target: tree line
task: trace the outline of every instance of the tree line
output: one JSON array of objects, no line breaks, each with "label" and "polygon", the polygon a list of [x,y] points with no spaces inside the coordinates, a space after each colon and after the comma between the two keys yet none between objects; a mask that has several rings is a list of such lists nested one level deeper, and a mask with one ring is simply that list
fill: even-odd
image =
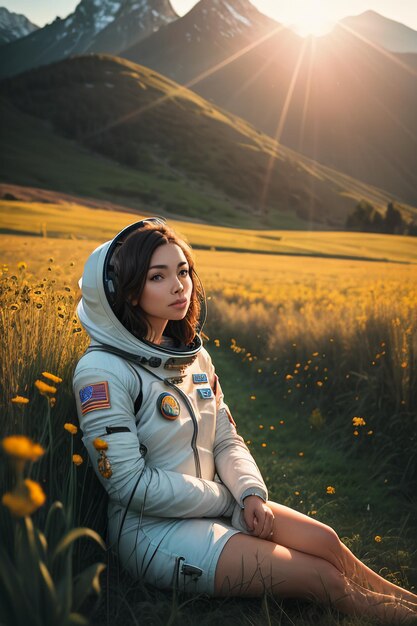
[{"label": "tree line", "polygon": [[355,207],[348,216],[346,220],[346,229],[354,231],[393,234],[417,236],[417,223],[416,219],[411,220],[404,217],[404,212],[401,206],[395,202],[388,202],[385,213],[380,212],[372,204],[365,200],[361,200]]}]

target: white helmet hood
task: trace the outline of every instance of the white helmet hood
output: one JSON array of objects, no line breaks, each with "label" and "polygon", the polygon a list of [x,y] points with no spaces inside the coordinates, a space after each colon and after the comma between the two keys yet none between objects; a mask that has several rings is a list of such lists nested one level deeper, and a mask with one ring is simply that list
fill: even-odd
[{"label": "white helmet hood", "polygon": [[[77,308],[77,313],[80,321],[90,337],[92,345],[99,344],[113,349],[113,351],[149,367],[157,369],[181,370],[194,361],[203,346],[199,334],[195,335],[194,341],[191,347],[182,346],[180,349],[164,347],[137,338],[124,326],[114,313],[106,293],[106,288],[111,291],[113,287],[107,275],[108,271],[110,254],[129,233],[140,227],[149,220],[142,220],[123,229],[114,239],[103,244],[96,248],[87,260],[85,264],[80,286],[82,291],[82,297]],[[151,218],[150,222],[164,223],[161,218]],[[198,327],[201,332],[203,321]]]}]

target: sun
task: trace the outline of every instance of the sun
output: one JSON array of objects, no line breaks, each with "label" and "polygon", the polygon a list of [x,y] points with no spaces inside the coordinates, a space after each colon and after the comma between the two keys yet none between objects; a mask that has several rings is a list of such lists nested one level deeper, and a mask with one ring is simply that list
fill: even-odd
[{"label": "sun", "polygon": [[334,23],[321,13],[319,7],[315,11],[312,9],[303,12],[299,19],[294,20],[290,27],[299,35],[303,37],[310,36],[310,35],[318,37],[326,34],[334,27]]}]

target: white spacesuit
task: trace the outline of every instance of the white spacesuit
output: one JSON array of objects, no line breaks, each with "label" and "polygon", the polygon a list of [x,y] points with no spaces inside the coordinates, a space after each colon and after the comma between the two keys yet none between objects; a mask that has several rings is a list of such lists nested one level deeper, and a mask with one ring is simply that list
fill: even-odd
[{"label": "white spacesuit", "polygon": [[[108,494],[109,540],[118,553],[122,563],[133,575],[164,589],[177,585],[182,589],[213,594],[217,561],[226,542],[234,533],[247,530],[242,517],[243,498],[251,493],[267,499],[267,490],[254,460],[236,429],[223,395],[209,355],[197,334],[192,346],[175,346],[173,338],[165,337],[161,346],[138,339],[124,327],[113,312],[111,304],[115,278],[112,274],[112,254],[129,232],[143,224],[137,223],[125,229],[113,240],[98,247],[86,262],[82,279],[82,298],[78,306],[78,315],[91,340],[90,347],[77,364],[73,383],[83,440],[98,477]],[[105,442],[100,444],[92,444],[97,437]]]}]

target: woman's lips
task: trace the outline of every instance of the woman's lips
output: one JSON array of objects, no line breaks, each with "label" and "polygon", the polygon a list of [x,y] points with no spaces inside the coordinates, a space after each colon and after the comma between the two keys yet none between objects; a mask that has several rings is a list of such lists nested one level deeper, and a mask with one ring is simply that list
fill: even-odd
[{"label": "woman's lips", "polygon": [[186,306],[188,301],[186,300],[188,299],[181,299],[171,304],[170,306],[176,308],[182,308]]}]

